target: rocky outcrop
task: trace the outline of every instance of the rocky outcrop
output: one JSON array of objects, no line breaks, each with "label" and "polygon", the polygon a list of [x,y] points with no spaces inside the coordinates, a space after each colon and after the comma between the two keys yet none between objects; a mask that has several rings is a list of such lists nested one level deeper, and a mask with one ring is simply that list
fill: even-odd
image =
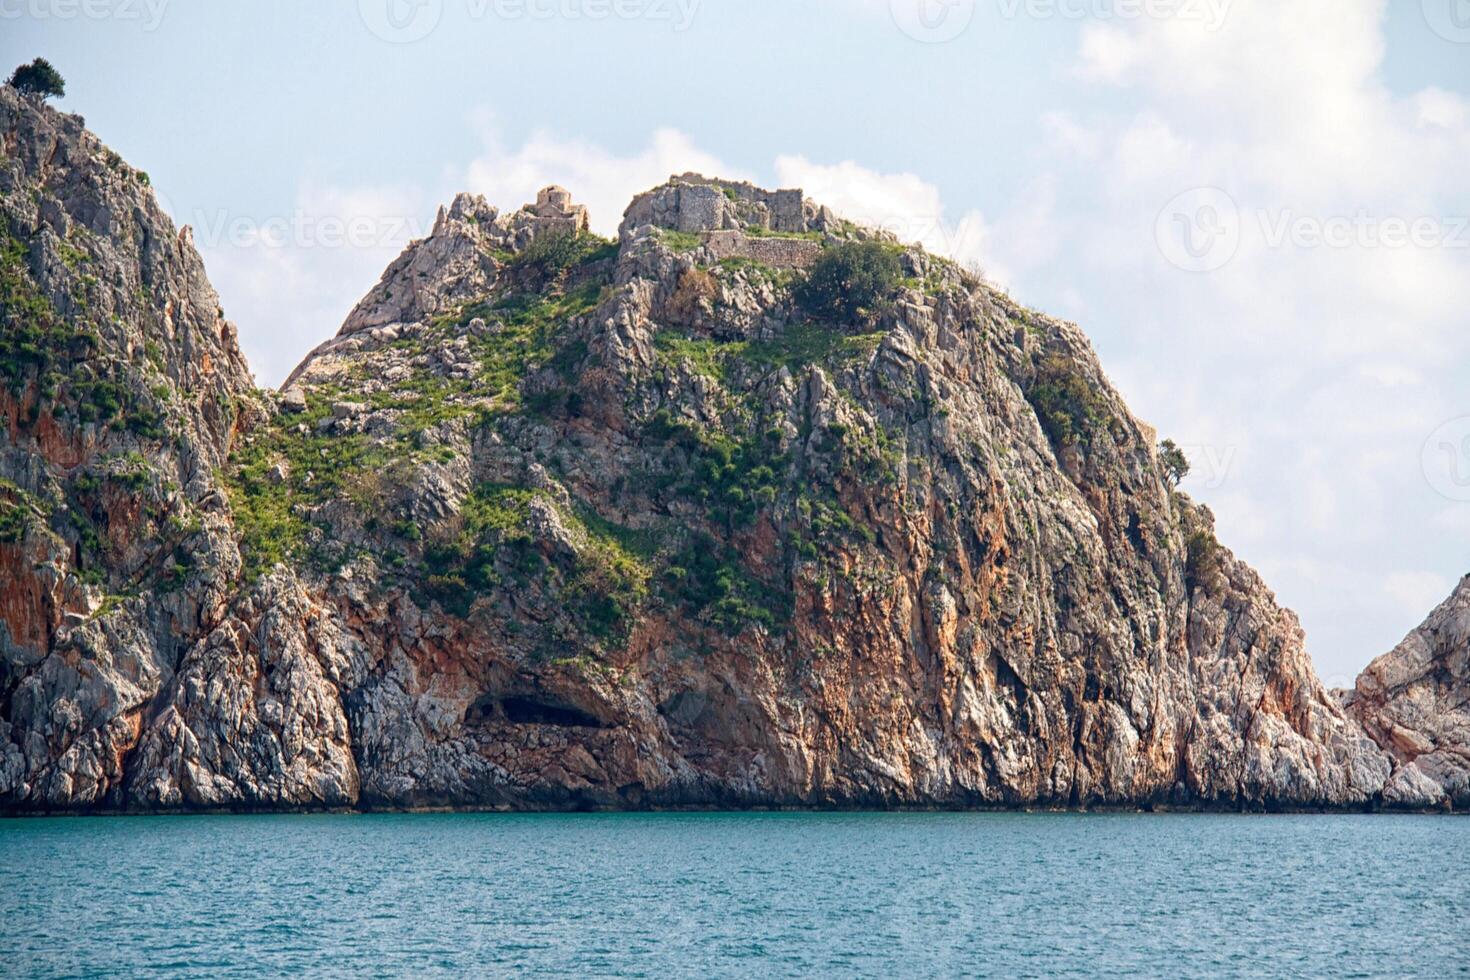
[{"label": "rocky outcrop", "polygon": [[1467,576],[1448,600],[1391,652],[1375,660],[1358,679],[1354,690],[1346,697],[1347,710],[1394,759],[1394,772],[1384,791],[1385,803],[1411,808],[1470,807],[1470,580]]},{"label": "rocky outcrop", "polygon": [[[632,202],[617,243],[590,235],[585,214],[557,187],[510,216],[464,194],[392,265],[335,336],[302,362],[280,395],[255,392],[188,243],[152,205],[145,183],[66,117],[5,94],[7,227],[6,324],[88,323],[89,309],[114,313],[89,342],[127,398],[102,420],[80,407],[87,371],[66,333],[43,332],[44,365],[7,350],[9,420],[0,457],[0,640],[0,806],[7,810],[498,806],[520,808],[688,806],[1121,806],[1368,809],[1389,802],[1408,759],[1380,748],[1316,680],[1297,621],[1216,538],[1210,513],[1174,489],[1149,428],[1129,414],[1077,327],[1025,309],[950,263],[840,221],[802,195],[684,175]],[[866,262],[862,302],[820,304],[799,268],[826,260]],[[79,245],[108,274],[74,278],[45,215],[52,198],[97,229]],[[732,235],[799,251],[799,263],[717,251]],[[133,223],[103,223],[85,201],[100,200]],[[170,438],[129,421],[160,413]],[[85,309],[65,305],[77,288],[94,290]]]},{"label": "rocky outcrop", "polygon": [[539,192],[538,201],[504,217],[480,195],[460,193],[448,208],[440,207],[431,236],[412,245],[386,270],[380,282],[352,311],[335,339],[324,344],[314,354],[327,353],[351,335],[388,324],[420,321],[487,294],[500,266],[541,236],[586,233],[590,222],[585,206],[573,204],[569,192],[553,185]]},{"label": "rocky outcrop", "polygon": [[218,473],[226,466],[235,422],[254,385],[187,231],[176,231],[153,198],[147,179],[84,130],[82,120],[47,108],[0,87],[0,315],[0,705],[0,804],[8,809],[84,807],[115,802],[128,758],[183,650],[218,621],[238,587],[239,558]]},{"label": "rocky outcrop", "polygon": [[313,605],[293,577],[283,573],[263,583],[184,656],[167,688],[158,699],[161,710],[150,720],[129,769],[128,802],[148,808],[243,806],[347,806],[357,801],[358,779],[340,693],[353,679],[352,644],[326,612]]}]

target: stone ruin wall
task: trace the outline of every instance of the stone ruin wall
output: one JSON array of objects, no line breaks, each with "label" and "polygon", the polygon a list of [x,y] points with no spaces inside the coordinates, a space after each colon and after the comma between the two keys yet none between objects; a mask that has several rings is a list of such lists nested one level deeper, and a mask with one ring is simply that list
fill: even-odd
[{"label": "stone ruin wall", "polygon": [[704,234],[704,245],[717,261],[735,258],[748,259],[777,268],[805,269],[810,267],[822,253],[822,244],[810,239],[788,238],[751,237],[739,231],[715,231]]}]

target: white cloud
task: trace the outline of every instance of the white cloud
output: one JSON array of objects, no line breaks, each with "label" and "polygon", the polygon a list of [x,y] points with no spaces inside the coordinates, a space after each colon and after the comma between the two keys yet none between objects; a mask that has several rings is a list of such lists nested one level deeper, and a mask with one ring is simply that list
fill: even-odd
[{"label": "white cloud", "polygon": [[1422,127],[1434,127],[1451,131],[1463,131],[1466,127],[1470,106],[1466,100],[1455,94],[1432,86],[1420,92],[1414,99],[1417,124]]},{"label": "white cloud", "polygon": [[1078,123],[1071,114],[1061,111],[1054,110],[1042,114],[1041,120],[1042,129],[1048,138],[1051,146],[1056,152],[1072,154],[1085,159],[1094,159],[1099,152],[1100,142],[1097,134],[1093,130]]}]

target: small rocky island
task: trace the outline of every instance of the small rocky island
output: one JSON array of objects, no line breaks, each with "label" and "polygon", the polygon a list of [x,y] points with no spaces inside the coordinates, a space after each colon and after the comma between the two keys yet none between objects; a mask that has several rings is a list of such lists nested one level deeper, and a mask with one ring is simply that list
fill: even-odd
[{"label": "small rocky island", "polygon": [[633,200],[615,242],[590,234],[587,212],[559,187],[513,213],[461,194],[277,392],[257,388],[189,236],[160,211],[147,180],[69,116],[4,87],[0,104],[0,812],[465,807],[536,809],[690,807],[1156,807],[1254,809],[1463,809],[1470,806],[1470,582],[1341,698],[1317,680],[1296,617],[1217,539],[1211,512],[1182,494],[1155,432],[1128,412],[1078,328],[1025,308],[952,263],[845,221],[801,194],[685,174]]}]

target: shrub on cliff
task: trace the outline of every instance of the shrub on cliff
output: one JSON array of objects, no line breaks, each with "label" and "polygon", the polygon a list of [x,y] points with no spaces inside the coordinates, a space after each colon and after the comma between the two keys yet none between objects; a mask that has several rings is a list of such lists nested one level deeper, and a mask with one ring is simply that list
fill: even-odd
[{"label": "shrub on cliff", "polygon": [[1066,357],[1054,353],[1046,356],[1037,367],[1036,379],[1027,395],[1044,430],[1054,445],[1061,447],[1073,446],[1088,441],[1094,428],[1108,418],[1107,405],[1101,396]]},{"label": "shrub on cliff", "polygon": [[1186,542],[1185,581],[1189,589],[1201,588],[1207,595],[1220,595],[1227,586],[1221,545],[1211,531],[1205,528],[1198,528],[1189,533]]},{"label": "shrub on cliff", "polygon": [[579,264],[612,254],[616,255],[616,244],[589,233],[551,232],[537,237],[516,256],[515,263],[519,267],[532,269],[549,278],[553,278]]},{"label": "shrub on cliff", "polygon": [[796,287],[796,299],[813,315],[824,319],[854,320],[872,313],[895,292],[902,270],[898,255],[880,242],[840,242],[826,250]]},{"label": "shrub on cliff", "polygon": [[45,58],[37,58],[32,63],[17,67],[7,83],[25,95],[39,95],[42,99],[64,97],[65,91],[64,79]]}]

